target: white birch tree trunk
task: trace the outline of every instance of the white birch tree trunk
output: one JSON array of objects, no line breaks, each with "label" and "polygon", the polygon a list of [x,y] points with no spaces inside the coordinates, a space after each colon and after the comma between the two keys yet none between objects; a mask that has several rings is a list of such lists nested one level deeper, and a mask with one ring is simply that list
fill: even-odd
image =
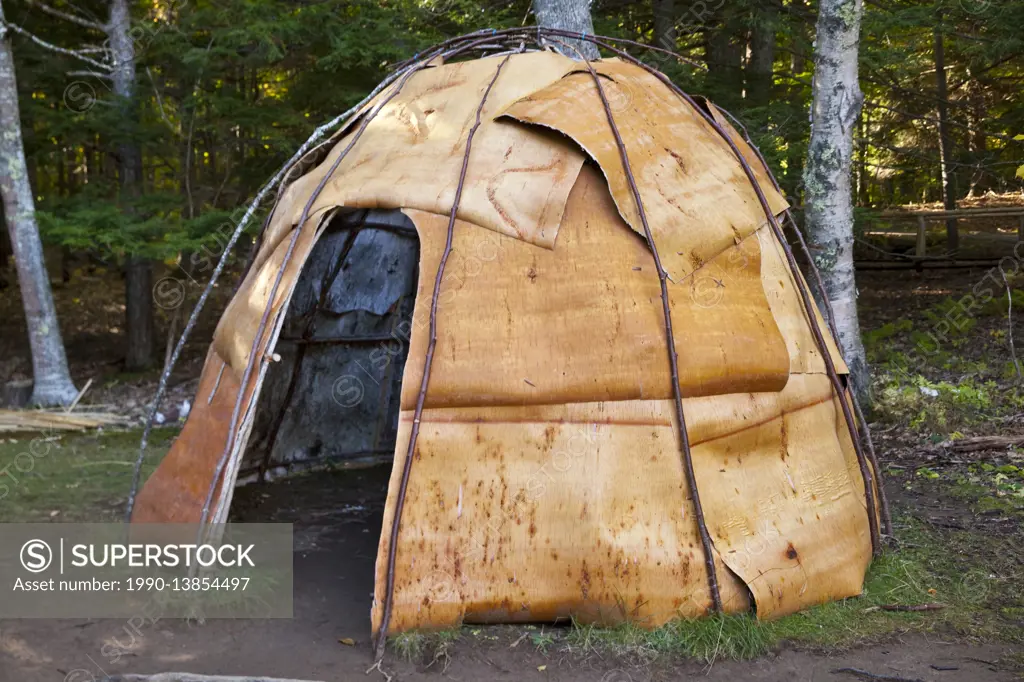
[{"label": "white birch tree trunk", "polygon": [[29,181],[22,139],[13,54],[2,6],[0,2],[0,189],[25,312],[32,357],[34,383],[31,402],[36,405],[67,405],[73,401],[77,392],[71,380],[48,276],[44,262],[42,246],[35,217],[34,199]]},{"label": "white birch tree trunk", "polygon": [[[533,0],[533,8],[538,26],[593,35],[594,31],[591,13],[592,0]],[[558,49],[568,56],[578,59],[580,55],[589,60],[601,58],[597,46],[592,43],[579,40],[565,39],[562,41],[574,47],[576,51]]]},{"label": "white birch tree trunk", "polygon": [[863,98],[858,82],[858,54],[861,19],[863,8],[861,0],[820,0],[814,52],[814,75],[811,132],[804,174],[806,228],[826,290],[823,294],[830,300],[834,310],[840,343],[861,399],[868,399],[868,370],[860,333],[856,304],[857,296],[853,257],[853,236],[854,220],[851,185],[853,135]]}]

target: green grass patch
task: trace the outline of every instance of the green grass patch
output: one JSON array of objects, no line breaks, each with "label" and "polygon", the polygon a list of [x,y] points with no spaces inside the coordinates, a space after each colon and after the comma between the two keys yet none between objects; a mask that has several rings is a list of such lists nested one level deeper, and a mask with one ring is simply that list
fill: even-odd
[{"label": "green grass patch", "polygon": [[976,463],[968,466],[965,471],[958,473],[949,491],[954,498],[970,503],[977,512],[1000,512],[1012,515],[1024,510],[1024,470],[1015,465],[996,466],[986,463]]},{"label": "green grass patch", "polygon": [[[66,434],[56,433],[6,434],[0,438],[0,522],[101,522],[121,520],[131,483],[133,466],[138,454],[141,429],[119,431],[100,431]],[[143,471],[143,481],[151,473],[178,433],[176,428],[154,429],[151,436]]]},{"label": "green grass patch", "polygon": [[[664,656],[681,657],[707,662],[724,659],[749,659],[757,657],[788,641],[815,647],[840,649],[901,631],[953,631],[966,638],[1024,641],[1024,633],[1005,615],[1024,605],[1017,595],[1013,605],[999,606],[1000,599],[1015,591],[1010,579],[1019,558],[1003,557],[1003,566],[988,559],[1002,551],[992,540],[967,533],[943,534],[907,517],[898,522],[901,550],[890,550],[874,561],[868,572],[862,596],[828,603],[773,621],[758,621],[754,615],[713,615],[706,618],[676,621],[650,631],[630,624],[611,628],[574,624],[566,639],[569,648],[610,652],[615,655],[651,660]],[[884,605],[915,605],[941,603],[945,609],[921,612],[896,612],[880,609]]]},{"label": "green grass patch", "polygon": [[450,659],[450,649],[461,637],[464,628],[451,628],[443,630],[429,632],[411,631],[400,633],[388,639],[388,645],[400,658],[412,663],[425,663],[428,667],[440,661],[445,668]]}]

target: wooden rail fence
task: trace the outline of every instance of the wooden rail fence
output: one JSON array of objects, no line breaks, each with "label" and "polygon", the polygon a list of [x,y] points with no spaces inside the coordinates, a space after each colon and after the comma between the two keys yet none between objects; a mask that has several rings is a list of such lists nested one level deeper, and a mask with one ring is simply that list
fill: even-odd
[{"label": "wooden rail fence", "polygon": [[1024,207],[1005,207],[998,208],[959,209],[952,211],[918,211],[896,210],[884,211],[878,216],[885,219],[904,219],[917,218],[917,228],[915,257],[921,259],[927,257],[926,235],[928,222],[940,220],[997,217],[1018,217],[1018,241],[1024,241]]}]

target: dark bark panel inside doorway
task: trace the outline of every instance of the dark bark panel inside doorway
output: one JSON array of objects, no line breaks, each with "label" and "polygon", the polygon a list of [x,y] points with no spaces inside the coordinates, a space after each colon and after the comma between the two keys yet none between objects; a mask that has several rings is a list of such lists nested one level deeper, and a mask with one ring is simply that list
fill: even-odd
[{"label": "dark bark panel inside doorway", "polygon": [[239,483],[262,480],[339,463],[371,462],[389,458],[393,453],[397,430],[401,382],[408,349],[418,276],[419,244],[414,225],[399,211],[351,211],[335,218],[319,239],[299,279],[275,351],[281,358],[270,366],[261,392],[252,436],[240,470]]}]

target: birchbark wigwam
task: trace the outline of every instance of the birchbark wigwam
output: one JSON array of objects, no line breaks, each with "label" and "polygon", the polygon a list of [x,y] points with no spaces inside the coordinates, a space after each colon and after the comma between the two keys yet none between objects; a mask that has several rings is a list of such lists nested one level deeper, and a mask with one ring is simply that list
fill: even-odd
[{"label": "birchbark wigwam", "polygon": [[863,98],[858,82],[858,55],[863,7],[861,0],[822,0],[819,5],[814,54],[814,81],[810,137],[804,173],[804,200],[806,229],[825,289],[821,294],[828,298],[833,307],[841,348],[862,401],[868,401],[868,369],[857,316],[857,294],[853,256],[854,219],[852,189],[853,138]]},{"label": "birchbark wigwam", "polygon": [[35,207],[23,146],[14,60],[9,31],[6,26],[3,7],[0,1],[0,132],[0,190],[24,308],[31,350],[34,383],[30,402],[36,406],[68,405],[75,399],[77,392],[71,380],[47,272],[45,267],[42,245],[35,216]]}]

